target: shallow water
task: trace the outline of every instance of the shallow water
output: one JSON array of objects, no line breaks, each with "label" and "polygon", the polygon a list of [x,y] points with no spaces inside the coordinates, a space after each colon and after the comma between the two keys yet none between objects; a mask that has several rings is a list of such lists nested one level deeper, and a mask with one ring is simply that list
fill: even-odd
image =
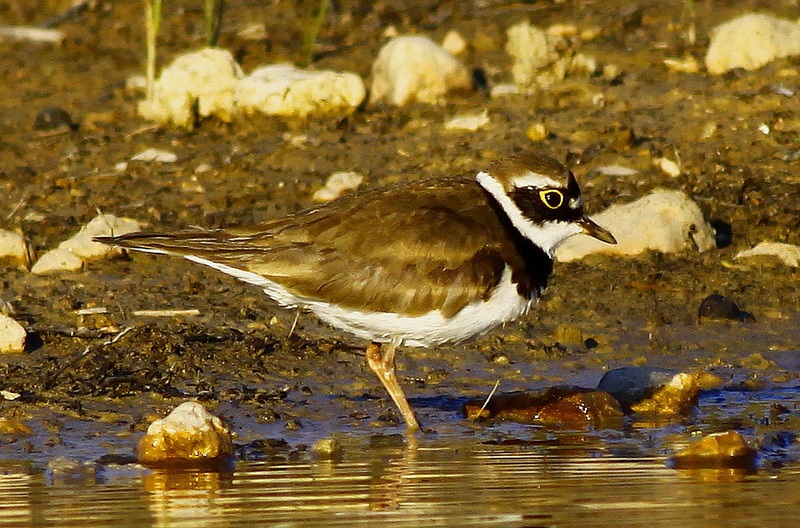
[{"label": "shallow water", "polygon": [[[442,425],[440,430],[417,436],[346,434],[337,437],[342,447],[332,459],[322,458],[301,447],[278,454],[260,455],[250,450],[230,472],[148,470],[135,465],[96,464],[71,472],[45,471],[7,461],[0,472],[0,525],[5,526],[188,526],[193,527],[240,526],[246,523],[277,526],[355,526],[359,525],[426,526],[763,526],[767,523],[794,522],[800,503],[800,472],[796,443],[765,440],[793,427],[792,422],[762,419],[777,405],[796,412],[800,398],[797,388],[757,392],[716,391],[706,394],[701,401],[702,424],[689,421],[658,425],[629,421],[623,428],[580,431],[548,431],[538,427],[501,423],[481,427],[455,422]],[[746,437],[760,449],[760,468],[756,471],[729,469],[676,470],[669,467],[668,456],[689,442],[694,434],[723,429],[732,417],[750,414],[754,422],[742,428]]]}]

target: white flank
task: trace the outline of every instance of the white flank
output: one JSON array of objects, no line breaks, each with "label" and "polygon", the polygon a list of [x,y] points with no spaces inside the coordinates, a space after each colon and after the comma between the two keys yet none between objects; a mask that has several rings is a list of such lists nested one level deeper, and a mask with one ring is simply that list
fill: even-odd
[{"label": "white flank", "polygon": [[486,332],[508,321],[516,319],[527,312],[531,302],[521,297],[511,279],[512,274],[510,268],[506,268],[497,287],[487,300],[468,305],[449,319],[444,317],[439,310],[434,310],[423,315],[414,317],[384,312],[370,312],[345,308],[317,300],[304,299],[294,295],[280,285],[260,275],[194,256],[185,256],[188,260],[209,266],[246,282],[263,288],[264,292],[284,307],[301,307],[310,310],[326,323],[364,339],[379,342],[401,341],[405,345],[413,347],[427,347],[449,342],[457,342]]},{"label": "white flank", "polygon": [[421,316],[413,317],[383,312],[368,312],[348,309],[318,301],[306,301],[301,304],[313,312],[322,320],[333,326],[347,331],[361,338],[379,342],[388,342],[400,338],[404,344],[413,347],[429,347],[448,342],[457,342],[486,332],[506,322],[516,319],[527,312],[531,302],[518,294],[516,285],[511,280],[511,270],[507,267],[496,289],[486,301],[469,304],[449,319],[442,316],[440,310],[434,310]]},{"label": "white flank", "polygon": [[[511,199],[505,191],[503,185],[496,179],[485,172],[479,172],[476,177],[480,185],[495,198],[511,221],[513,226],[524,236],[545,251],[551,257],[558,245],[571,236],[581,233],[583,229],[575,223],[570,222],[548,221],[538,225],[531,222]],[[550,179],[543,176],[532,173],[522,180],[535,178],[540,184],[533,187],[540,188],[541,182]],[[548,184],[547,186],[559,186],[558,184],[552,185]]]}]

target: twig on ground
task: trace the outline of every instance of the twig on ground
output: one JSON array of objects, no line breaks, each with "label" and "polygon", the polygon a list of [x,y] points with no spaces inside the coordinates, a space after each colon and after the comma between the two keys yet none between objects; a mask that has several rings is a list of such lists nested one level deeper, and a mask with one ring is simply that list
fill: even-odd
[{"label": "twig on ground", "polygon": [[479,418],[498,388],[501,380],[499,378],[490,392],[483,404],[476,414],[473,416],[473,422]]}]

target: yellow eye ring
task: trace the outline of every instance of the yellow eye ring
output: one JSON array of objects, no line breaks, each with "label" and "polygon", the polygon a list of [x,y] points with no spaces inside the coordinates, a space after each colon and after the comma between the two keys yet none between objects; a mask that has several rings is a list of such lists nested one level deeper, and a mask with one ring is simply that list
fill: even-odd
[{"label": "yellow eye ring", "polygon": [[557,190],[550,189],[546,190],[540,191],[539,195],[541,200],[548,208],[553,209],[558,209],[564,202],[564,197],[563,193]]}]

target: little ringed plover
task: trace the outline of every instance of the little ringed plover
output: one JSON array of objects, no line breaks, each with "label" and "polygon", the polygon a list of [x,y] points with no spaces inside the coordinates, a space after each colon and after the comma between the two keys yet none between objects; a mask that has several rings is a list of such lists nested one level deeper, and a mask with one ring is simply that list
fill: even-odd
[{"label": "little ringed plover", "polygon": [[544,289],[552,270],[554,249],[567,238],[582,233],[610,244],[617,243],[611,233],[584,216],[581,192],[573,174],[558,161],[540,154],[527,153],[499,158],[474,178],[445,178],[408,182],[349,194],[325,204],[251,226],[212,230],[192,229],[169,233],[136,233],[94,239],[103,243],[146,252],[176,255],[213,268],[259,287],[282,306],[304,308],[316,314],[322,321],[368,341],[366,360],[388,391],[410,430],[420,428],[395,372],[395,350],[396,346],[428,347],[465,340],[525,314]]}]

